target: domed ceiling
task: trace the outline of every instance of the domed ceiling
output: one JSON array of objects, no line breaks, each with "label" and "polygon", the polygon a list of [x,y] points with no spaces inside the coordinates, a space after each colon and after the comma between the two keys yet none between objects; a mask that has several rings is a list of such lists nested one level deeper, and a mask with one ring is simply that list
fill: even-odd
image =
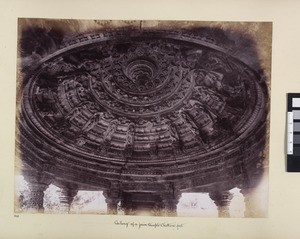
[{"label": "domed ceiling", "polygon": [[230,186],[237,184],[245,179],[245,169],[255,167],[264,160],[267,105],[268,97],[266,84],[257,72],[211,40],[201,37],[201,31],[140,30],[117,30],[81,35],[63,43],[60,48],[44,57],[25,74],[21,99],[22,107],[20,111],[20,146],[24,161],[33,167],[41,168],[45,171],[57,175],[58,180],[65,179],[105,188],[114,180],[121,180],[126,189],[126,183],[151,182],[155,183],[170,182],[177,184],[178,188],[184,190],[203,187],[216,181],[231,180]]}]

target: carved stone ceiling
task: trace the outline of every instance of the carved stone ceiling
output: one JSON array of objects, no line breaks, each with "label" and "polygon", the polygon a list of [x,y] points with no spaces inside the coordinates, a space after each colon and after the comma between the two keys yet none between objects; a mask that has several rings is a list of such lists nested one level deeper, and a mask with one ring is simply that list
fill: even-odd
[{"label": "carved stone ceiling", "polygon": [[[58,158],[65,152],[71,152],[78,157],[109,163],[121,163],[119,168],[132,164],[138,172],[148,165],[156,166],[153,173],[160,169],[160,163],[168,163],[168,165],[196,165],[207,160],[217,154],[229,152],[247,140],[265,118],[265,94],[258,75],[249,67],[220,48],[208,43],[196,36],[188,33],[149,31],[115,31],[102,34],[86,35],[76,38],[57,51],[41,60],[35,71],[31,73],[23,92],[23,113],[28,123],[35,133],[52,147],[55,147]],[[187,164],[192,160],[195,164]]]}]

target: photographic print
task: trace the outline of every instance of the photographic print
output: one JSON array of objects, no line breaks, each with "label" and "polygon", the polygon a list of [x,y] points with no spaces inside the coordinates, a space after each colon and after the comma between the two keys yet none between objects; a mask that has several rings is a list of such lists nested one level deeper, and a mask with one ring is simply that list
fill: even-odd
[{"label": "photographic print", "polygon": [[265,22],[231,22],[83,20],[21,18],[18,23],[18,37],[15,190],[15,213],[85,213],[118,215],[224,217],[266,217],[268,205],[268,157],[272,24]]}]

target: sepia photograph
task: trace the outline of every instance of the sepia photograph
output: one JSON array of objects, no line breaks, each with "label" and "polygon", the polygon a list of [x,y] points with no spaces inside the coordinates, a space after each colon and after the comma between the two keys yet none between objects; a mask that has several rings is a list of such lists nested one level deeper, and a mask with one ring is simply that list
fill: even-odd
[{"label": "sepia photograph", "polygon": [[15,198],[14,207],[15,213],[85,214],[179,217],[268,218],[269,129],[271,66],[272,22],[227,22],[124,20],[94,20],[18,18],[17,94],[16,100]]}]

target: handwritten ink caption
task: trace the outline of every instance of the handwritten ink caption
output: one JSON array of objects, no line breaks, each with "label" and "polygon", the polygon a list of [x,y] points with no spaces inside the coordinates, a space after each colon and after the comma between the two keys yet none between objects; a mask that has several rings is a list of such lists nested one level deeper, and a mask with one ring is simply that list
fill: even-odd
[{"label": "handwritten ink caption", "polygon": [[114,224],[118,226],[122,226],[128,228],[135,228],[139,229],[146,228],[167,228],[179,230],[179,229],[183,228],[183,224],[181,223],[169,223],[165,222],[159,223],[150,222],[146,223],[144,222],[128,221],[116,220],[115,219]]}]

